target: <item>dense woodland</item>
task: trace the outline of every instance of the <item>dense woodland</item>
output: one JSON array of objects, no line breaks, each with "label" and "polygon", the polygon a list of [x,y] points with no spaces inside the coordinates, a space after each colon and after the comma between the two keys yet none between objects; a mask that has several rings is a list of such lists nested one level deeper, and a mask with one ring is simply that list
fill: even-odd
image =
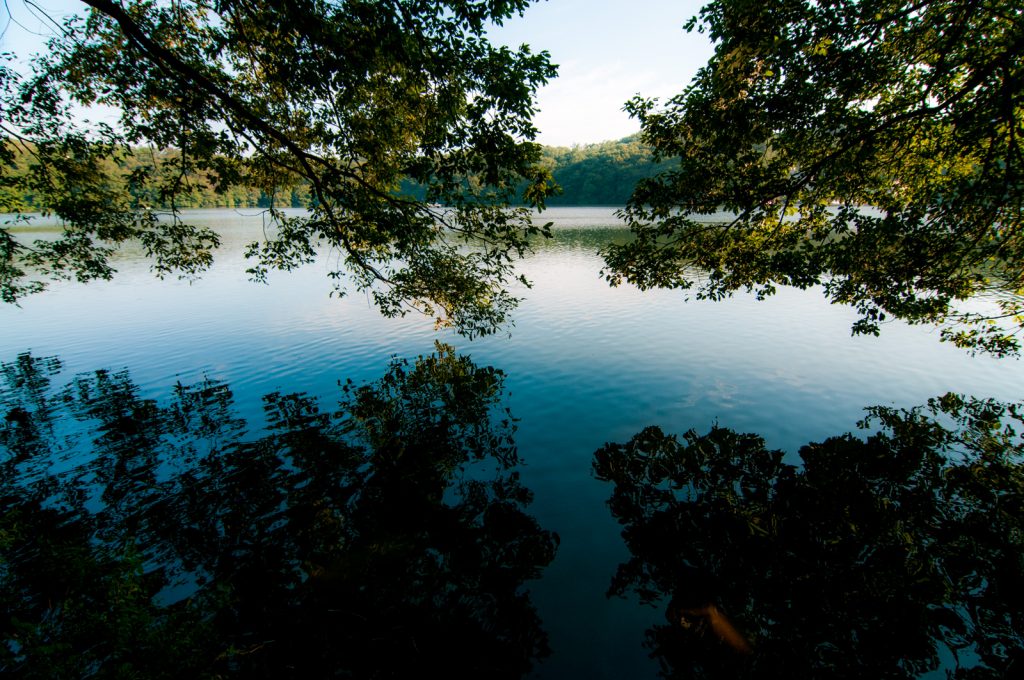
[{"label": "dense woodland", "polygon": [[542,162],[551,172],[563,193],[547,198],[548,205],[625,205],[638,181],[654,176],[671,163],[656,163],[653,159],[649,148],[642,143],[636,135],[619,140],[572,147],[544,147]]},{"label": "dense woodland", "polygon": [[[543,147],[541,165],[550,171],[561,192],[547,199],[548,205],[624,205],[638,180],[653,176],[667,164],[654,162],[649,149],[634,135],[619,140],[569,147]],[[162,192],[150,185],[138,189],[132,179],[139,172],[155,173],[166,178],[168,186],[183,183],[186,190],[173,193],[177,208],[264,207],[273,204],[280,207],[309,207],[311,199],[308,184],[303,182],[281,187],[276,195],[272,196],[257,188],[238,185],[219,187],[205,175],[190,173],[180,175],[180,152],[139,149],[133,154],[105,160],[105,173],[112,181],[111,189],[126,189],[137,203],[162,208],[170,208],[170,192]],[[0,185],[0,209],[6,212],[39,210],[43,207],[34,191]],[[29,171],[32,156],[21,152],[14,159],[12,177],[24,177]],[[426,190],[407,180],[400,187],[400,192],[422,199]]]},{"label": "dense woodland", "polygon": [[[259,189],[240,185],[218,186],[208,175],[194,172],[181,172],[181,153],[176,150],[154,150],[139,148],[130,154],[122,154],[97,161],[100,165],[100,172],[107,180],[107,189],[116,194],[127,192],[136,207],[181,208],[250,207],[276,205],[282,207],[306,207],[309,203],[309,192],[307,184],[297,182],[292,186],[281,187],[277,196],[272,196]],[[15,152],[11,165],[13,171],[0,182],[0,210],[5,212],[38,211],[46,207],[42,198],[45,184],[56,181],[56,173],[47,172],[34,163],[32,153],[25,151],[24,145],[12,146]],[[142,174],[159,178],[160,182],[140,182]]]}]

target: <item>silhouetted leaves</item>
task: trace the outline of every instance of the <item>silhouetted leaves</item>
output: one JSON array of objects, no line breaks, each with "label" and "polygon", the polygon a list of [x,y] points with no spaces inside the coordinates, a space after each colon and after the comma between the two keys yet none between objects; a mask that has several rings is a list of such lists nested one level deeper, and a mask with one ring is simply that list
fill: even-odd
[{"label": "silhouetted leaves", "polygon": [[2,367],[6,381],[0,404],[9,415],[2,431],[3,478],[0,482],[0,592],[5,612],[0,668],[16,677],[256,677],[395,676],[439,667],[455,677],[519,677],[547,650],[545,635],[523,584],[552,560],[558,539],[524,511],[532,496],[519,480],[511,417],[499,410],[503,376],[439,346],[438,354],[411,361],[395,360],[380,381],[364,385],[344,383],[338,411],[322,411],[315,399],[299,394],[265,396],[267,428],[259,437],[247,435],[227,385],[209,380],[190,386],[178,385],[168,405],[143,398],[127,373],[81,375],[59,390],[48,383],[60,370],[59,362],[25,355]]},{"label": "silhouetted leaves", "polygon": [[[609,508],[624,526],[623,536],[633,556],[614,577],[609,594],[636,593],[642,601],[667,603],[669,624],[648,631],[648,644],[670,677],[912,677],[941,668],[958,677],[1008,677],[1024,656],[1024,589],[1019,582],[1024,560],[1024,455],[1020,435],[1022,406],[947,395],[915,410],[872,407],[862,427],[879,421],[883,429],[863,439],[847,434],[801,448],[802,468],[785,463],[781,452],[768,450],[760,437],[714,426],[705,436],[691,430],[678,439],[652,426],[625,444],[608,444],[594,454],[597,477],[615,484]],[[684,612],[712,606],[727,614],[750,641],[754,653],[747,657],[726,646],[698,619],[679,624]]]}]

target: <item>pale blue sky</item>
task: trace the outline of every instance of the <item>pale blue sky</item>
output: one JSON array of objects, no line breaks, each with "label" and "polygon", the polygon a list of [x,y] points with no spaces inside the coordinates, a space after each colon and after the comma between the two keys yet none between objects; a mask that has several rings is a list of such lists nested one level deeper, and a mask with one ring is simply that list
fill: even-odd
[{"label": "pale blue sky", "polygon": [[712,54],[712,47],[706,35],[685,32],[683,26],[689,18],[697,13],[704,2],[700,0],[546,0],[531,6],[521,18],[516,18],[492,33],[493,41],[513,45],[527,43],[537,50],[547,50],[559,67],[559,76],[539,92],[539,112],[534,121],[540,132],[539,141],[545,144],[566,146],[620,138],[638,131],[639,126],[622,111],[623,104],[634,95],[668,97],[681,91]]},{"label": "pale blue sky", "polygon": [[[540,132],[539,141],[545,144],[566,146],[620,138],[638,131],[638,124],[622,112],[623,103],[635,94],[666,97],[681,91],[713,51],[706,36],[683,31],[683,24],[701,8],[702,0],[545,0],[530,7],[525,14],[492,31],[492,41],[510,45],[529,44],[536,50],[547,50],[559,68],[559,76],[538,93],[539,112],[534,121]],[[15,20],[0,39],[0,49],[24,56],[27,51],[37,51],[42,39],[32,33],[48,34],[52,29],[20,0],[7,0]],[[84,6],[73,0],[34,0],[56,18]],[[7,23],[7,10],[0,5],[0,29]]]}]

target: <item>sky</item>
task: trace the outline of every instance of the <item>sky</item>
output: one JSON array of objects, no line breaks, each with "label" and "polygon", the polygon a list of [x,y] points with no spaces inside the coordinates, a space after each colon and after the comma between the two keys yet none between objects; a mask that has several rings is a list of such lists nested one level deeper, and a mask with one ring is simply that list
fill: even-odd
[{"label": "sky", "polygon": [[[621,138],[639,131],[639,124],[622,111],[623,104],[635,94],[665,98],[681,91],[713,53],[707,36],[684,31],[683,24],[700,9],[703,0],[540,0],[523,14],[490,31],[492,42],[513,46],[529,44],[534,51],[547,50],[560,75],[539,91],[537,101],[539,110],[534,120],[539,131],[538,142],[553,146],[571,146]],[[39,50],[44,36],[53,30],[21,0],[6,0],[0,7],[0,50],[15,52],[20,57]],[[56,18],[84,7],[72,0],[33,0]]]},{"label": "sky", "polygon": [[621,138],[639,131],[639,124],[622,111],[623,104],[636,94],[665,98],[682,91],[712,54],[712,46],[706,35],[685,32],[682,25],[698,12],[703,0],[545,0],[532,6],[521,16],[490,33],[493,42],[515,46],[527,42],[535,51],[547,50],[559,68],[559,75],[538,93],[539,112],[533,121],[540,131],[538,142],[554,146],[568,146]]}]

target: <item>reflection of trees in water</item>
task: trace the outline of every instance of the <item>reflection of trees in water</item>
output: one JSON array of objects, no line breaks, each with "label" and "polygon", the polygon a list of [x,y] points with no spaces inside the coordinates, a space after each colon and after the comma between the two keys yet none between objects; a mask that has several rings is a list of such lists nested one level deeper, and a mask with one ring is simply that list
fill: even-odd
[{"label": "reflection of trees in water", "polygon": [[411,362],[395,361],[379,381],[366,385],[344,384],[339,411],[327,413],[308,396],[272,394],[263,399],[268,425],[265,436],[247,438],[227,385],[213,381],[178,387],[167,406],[143,398],[127,373],[96,372],[57,390],[50,384],[62,368],[57,360],[23,356],[1,368],[6,388],[0,391],[2,482],[0,489],[0,604],[6,612],[0,670],[25,677],[212,677],[229,673],[247,677],[403,676],[436,667],[453,676],[518,677],[547,652],[546,637],[523,585],[552,560],[558,539],[524,511],[532,495],[519,481],[511,417],[499,410],[503,376],[441,346],[437,354]]},{"label": "reflection of trees in water", "polygon": [[[668,624],[649,629],[647,643],[669,677],[912,677],[944,667],[951,677],[1008,677],[1024,665],[1024,471],[1019,430],[1024,413],[1021,406],[947,396],[910,411],[873,407],[863,428],[879,422],[881,431],[862,440],[848,434],[801,448],[802,468],[782,463],[782,452],[767,450],[762,438],[715,426],[706,436],[690,430],[680,440],[652,426],[625,444],[609,444],[594,454],[597,477],[615,484],[609,504],[633,556],[616,573],[609,592],[621,596],[631,591],[648,603],[667,601]],[[705,607],[723,613],[750,642],[754,653],[745,655],[712,625]]]}]

